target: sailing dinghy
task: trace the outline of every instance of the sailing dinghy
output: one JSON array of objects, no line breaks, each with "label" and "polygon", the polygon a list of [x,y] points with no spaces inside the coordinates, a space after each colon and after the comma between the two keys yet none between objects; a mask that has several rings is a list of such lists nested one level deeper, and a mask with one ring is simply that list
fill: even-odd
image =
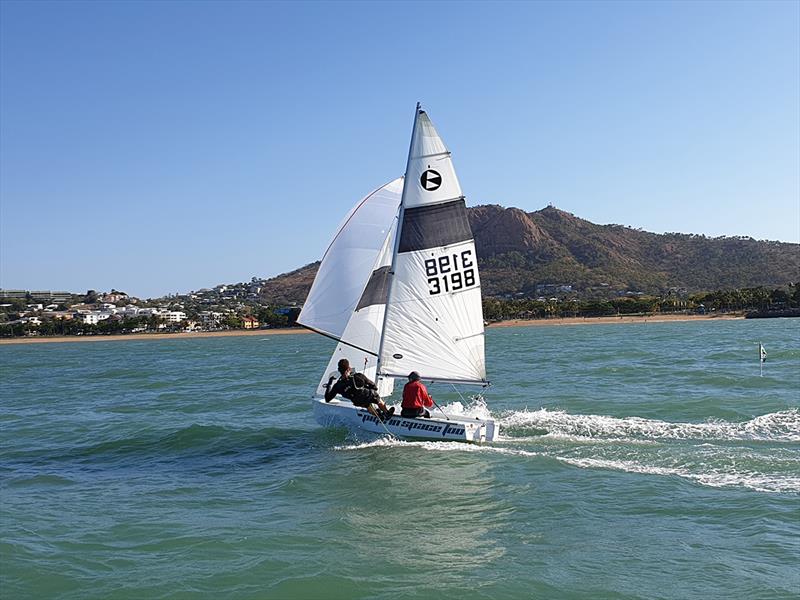
[{"label": "sailing dinghy", "polygon": [[491,418],[472,418],[431,411],[433,418],[402,418],[398,414],[382,422],[367,411],[340,397],[326,403],[324,395],[329,374],[336,374],[337,361],[346,357],[352,367],[377,383],[380,397],[386,399],[393,393],[395,378],[404,383],[410,371],[417,371],[424,382],[488,386],[485,370],[484,333],[480,285],[474,241],[467,216],[465,201],[448,151],[429,118],[417,104],[405,176],[390,182],[361,199],[343,220],[326,252],[297,323],[339,342],[313,395],[314,418],[323,426],[344,426],[352,429],[407,438],[475,442],[494,441],[499,435],[499,425]]}]

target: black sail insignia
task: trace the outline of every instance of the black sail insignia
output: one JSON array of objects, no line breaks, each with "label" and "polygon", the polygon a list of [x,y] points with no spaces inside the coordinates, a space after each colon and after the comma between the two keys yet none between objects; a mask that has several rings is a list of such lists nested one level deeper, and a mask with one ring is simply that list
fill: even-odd
[{"label": "black sail insignia", "polygon": [[409,252],[450,245],[473,239],[465,204],[464,197],[452,201],[438,204],[415,207],[406,209],[403,214],[403,220],[398,253]]}]

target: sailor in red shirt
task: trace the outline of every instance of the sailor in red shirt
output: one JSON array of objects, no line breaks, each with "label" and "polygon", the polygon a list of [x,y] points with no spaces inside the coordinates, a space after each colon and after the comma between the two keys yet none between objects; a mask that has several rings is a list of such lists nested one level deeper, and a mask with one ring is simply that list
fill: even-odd
[{"label": "sailor in red shirt", "polygon": [[433,401],[425,386],[420,380],[420,376],[418,372],[414,371],[408,375],[409,382],[404,385],[401,416],[408,418],[421,417],[430,418],[430,412],[424,408],[433,406]]}]

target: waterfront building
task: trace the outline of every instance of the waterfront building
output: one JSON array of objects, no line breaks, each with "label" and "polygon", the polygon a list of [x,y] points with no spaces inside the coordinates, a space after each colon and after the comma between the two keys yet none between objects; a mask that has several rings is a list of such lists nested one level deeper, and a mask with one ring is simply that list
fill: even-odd
[{"label": "waterfront building", "polygon": [[27,290],[18,290],[0,289],[0,299],[26,299],[27,295]]}]

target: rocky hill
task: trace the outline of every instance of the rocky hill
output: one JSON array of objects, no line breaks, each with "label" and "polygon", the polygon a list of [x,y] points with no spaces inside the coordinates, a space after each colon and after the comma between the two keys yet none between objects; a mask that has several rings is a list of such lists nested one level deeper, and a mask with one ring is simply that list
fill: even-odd
[{"label": "rocky hill", "polygon": [[261,288],[260,296],[271,304],[279,304],[283,305],[295,303],[303,303],[310,289],[321,261],[316,261],[288,273],[279,275],[266,281]]},{"label": "rocky hill", "polygon": [[[702,235],[672,233],[656,234],[618,225],[597,225],[551,206],[538,211],[527,213],[517,208],[505,208],[498,205],[484,205],[467,209],[476,242],[484,296],[500,296],[510,294],[537,295],[536,286],[544,284],[569,285],[579,293],[628,291],[661,294],[672,288],[695,292],[719,289],[785,285],[800,280],[800,244],[756,240],[742,237],[709,238]],[[262,297],[271,302],[302,302],[309,289],[319,262],[269,280],[262,290]]]}]

